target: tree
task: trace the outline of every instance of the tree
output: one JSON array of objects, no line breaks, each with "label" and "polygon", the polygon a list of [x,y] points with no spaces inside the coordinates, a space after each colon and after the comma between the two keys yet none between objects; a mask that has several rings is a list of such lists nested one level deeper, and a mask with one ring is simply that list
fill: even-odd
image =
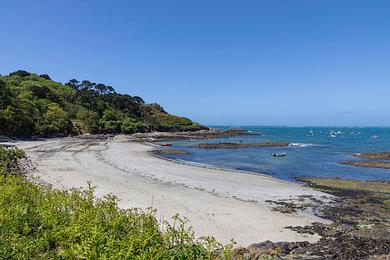
[{"label": "tree", "polygon": [[81,89],[84,90],[89,90],[93,89],[93,85],[94,87],[95,83],[93,83],[87,80],[83,80],[81,83]]},{"label": "tree", "polygon": [[138,103],[145,104],[145,102],[141,97],[137,96],[133,96],[133,99]]},{"label": "tree", "polygon": [[17,70],[17,71],[10,73],[9,76],[15,76],[26,77],[31,75],[32,74],[28,72],[23,70]]},{"label": "tree", "polygon": [[50,76],[46,74],[42,74],[40,75],[39,76],[39,77],[49,80],[51,80]]},{"label": "tree", "polygon": [[98,113],[90,111],[89,111],[86,118],[85,117],[84,123],[86,127],[88,132],[92,133],[96,133],[100,131],[99,121],[99,117]]},{"label": "tree", "polygon": [[111,86],[107,86],[107,94],[116,93],[114,88]]},{"label": "tree", "polygon": [[0,79],[0,109],[3,108],[7,107],[11,102],[12,94],[10,90],[5,81],[4,81]]},{"label": "tree", "polygon": [[80,89],[80,85],[78,80],[74,79],[70,79],[72,80],[68,80],[70,81],[64,85],[69,86],[76,90],[79,90]]},{"label": "tree", "polygon": [[101,95],[103,95],[107,93],[108,89],[106,85],[101,83],[100,83],[96,85],[95,88],[97,92]]},{"label": "tree", "polygon": [[101,117],[100,122],[102,125],[104,133],[105,132],[113,133],[114,132],[118,132],[120,131],[121,121],[123,117],[123,114],[113,109],[108,109],[103,112],[103,116]]},{"label": "tree", "polygon": [[54,104],[50,104],[47,110],[43,115],[43,118],[45,125],[43,128],[44,130],[43,134],[45,135],[48,134],[52,134],[67,133],[70,131],[71,123],[70,124],[68,113],[66,113],[59,105],[52,103]]}]

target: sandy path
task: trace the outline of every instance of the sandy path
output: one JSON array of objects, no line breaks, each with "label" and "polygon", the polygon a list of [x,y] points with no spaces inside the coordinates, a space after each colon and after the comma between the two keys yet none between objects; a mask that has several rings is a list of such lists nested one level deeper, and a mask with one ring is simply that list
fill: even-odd
[{"label": "sandy path", "polygon": [[66,188],[86,186],[88,181],[92,181],[93,185],[97,186],[96,195],[101,196],[108,193],[112,193],[119,197],[121,207],[156,207],[159,219],[167,219],[176,213],[187,217],[191,222],[197,236],[212,235],[222,242],[227,242],[232,238],[241,245],[245,245],[266,240],[281,241],[317,240],[319,237],[303,235],[284,229],[285,226],[306,225],[312,222],[321,220],[309,212],[287,215],[271,211],[270,205],[264,201],[295,197],[299,195],[312,195],[318,198],[324,195],[328,195],[295,184],[282,181],[266,176],[262,176],[212,169],[208,169],[171,162],[154,157],[147,153],[153,148],[148,145],[127,141],[125,136],[119,136],[112,140],[101,141],[72,138],[52,139],[44,141],[18,142],[18,146],[26,151],[36,166],[34,175],[58,188]]}]

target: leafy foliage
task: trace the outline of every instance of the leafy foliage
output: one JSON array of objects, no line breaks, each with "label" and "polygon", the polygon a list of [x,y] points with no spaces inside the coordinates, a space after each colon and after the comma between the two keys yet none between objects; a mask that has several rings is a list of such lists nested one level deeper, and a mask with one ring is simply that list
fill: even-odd
[{"label": "leafy foliage", "polygon": [[12,174],[19,174],[20,171],[19,166],[19,160],[24,159],[26,158],[26,154],[22,150],[14,148],[7,149],[2,147],[0,147],[0,175],[2,176],[6,176]]},{"label": "leafy foliage", "polygon": [[[34,184],[17,175],[0,174],[0,259],[7,259],[64,259],[200,259],[216,259],[231,252],[231,246],[224,247],[212,238],[195,239],[192,229],[187,226],[187,220],[174,216],[173,223],[165,222],[161,224],[157,221],[153,210],[127,209],[119,209],[118,200],[114,195],[108,195],[101,199],[95,199],[94,194],[94,189],[90,184],[88,189],[83,190],[75,189],[64,191],[56,190],[50,187]],[[0,172],[17,171],[15,166],[19,158],[24,158],[24,154],[21,150],[0,148]]]},{"label": "leafy foliage", "polygon": [[100,83],[96,83],[86,80],[80,82],[74,78],[65,84],[55,82],[46,74],[38,75],[24,71],[18,70],[6,76],[0,76],[0,134],[11,136],[47,135],[91,133],[116,133],[120,132],[129,133],[148,131],[190,131],[203,129],[207,128],[195,123],[188,119],[168,114],[159,104],[146,104],[141,97],[117,93],[113,87]]}]

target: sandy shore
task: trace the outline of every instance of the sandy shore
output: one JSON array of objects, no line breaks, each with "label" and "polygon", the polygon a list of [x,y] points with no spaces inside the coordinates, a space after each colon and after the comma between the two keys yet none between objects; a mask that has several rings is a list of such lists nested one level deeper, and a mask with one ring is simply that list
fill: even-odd
[{"label": "sandy shore", "polygon": [[36,167],[33,174],[41,180],[59,188],[66,188],[86,186],[89,180],[96,186],[96,196],[102,196],[108,193],[112,193],[120,198],[120,207],[126,207],[157,208],[158,219],[168,219],[176,213],[189,218],[197,236],[214,235],[218,241],[227,242],[232,238],[240,245],[245,245],[266,240],[279,241],[315,241],[319,237],[299,234],[283,228],[287,226],[307,225],[315,221],[323,221],[308,211],[303,213],[288,215],[272,211],[270,205],[264,200],[273,200],[294,198],[300,195],[310,195],[320,198],[326,194],[303,187],[297,184],[281,181],[267,176],[247,174],[236,172],[205,168],[181,164],[157,158],[147,152],[154,148],[149,145],[129,141],[126,136],[118,136],[110,140],[99,140],[72,138],[51,139],[44,141],[32,141],[18,142],[17,146],[25,150],[31,158]]}]

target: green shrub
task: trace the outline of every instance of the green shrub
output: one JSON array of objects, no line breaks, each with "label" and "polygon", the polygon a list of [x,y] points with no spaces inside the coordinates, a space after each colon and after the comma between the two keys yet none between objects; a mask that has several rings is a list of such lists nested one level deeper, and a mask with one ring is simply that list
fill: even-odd
[{"label": "green shrub", "polygon": [[108,195],[102,199],[95,199],[93,194],[94,190],[91,186],[85,190],[78,190],[60,191],[32,184],[19,177],[11,176],[0,176],[0,258],[4,259],[55,258],[86,259],[112,258],[119,259],[204,259],[212,257],[215,249],[222,248],[215,240],[195,239],[191,228],[187,228],[186,222],[175,215],[173,225],[165,221],[164,226],[160,226],[156,219],[154,211],[150,210],[145,211],[138,209],[119,209],[116,196]]},{"label": "green shrub", "polygon": [[0,175],[4,175],[5,176],[11,174],[15,174],[19,173],[20,169],[19,168],[19,160],[24,159],[26,158],[26,154],[22,150],[15,148],[8,148],[0,147]]},{"label": "green shrub", "polygon": [[102,116],[100,119],[100,124],[102,125],[104,132],[112,133],[116,132],[120,132],[121,125],[121,121],[123,117],[123,114],[120,112],[114,109],[108,109],[104,111]]},{"label": "green shrub", "polygon": [[128,134],[131,134],[137,132],[143,132],[147,130],[148,129],[146,125],[145,124],[141,122],[137,122],[136,120],[129,118],[124,118],[126,119],[122,120],[121,127],[121,132]]}]

